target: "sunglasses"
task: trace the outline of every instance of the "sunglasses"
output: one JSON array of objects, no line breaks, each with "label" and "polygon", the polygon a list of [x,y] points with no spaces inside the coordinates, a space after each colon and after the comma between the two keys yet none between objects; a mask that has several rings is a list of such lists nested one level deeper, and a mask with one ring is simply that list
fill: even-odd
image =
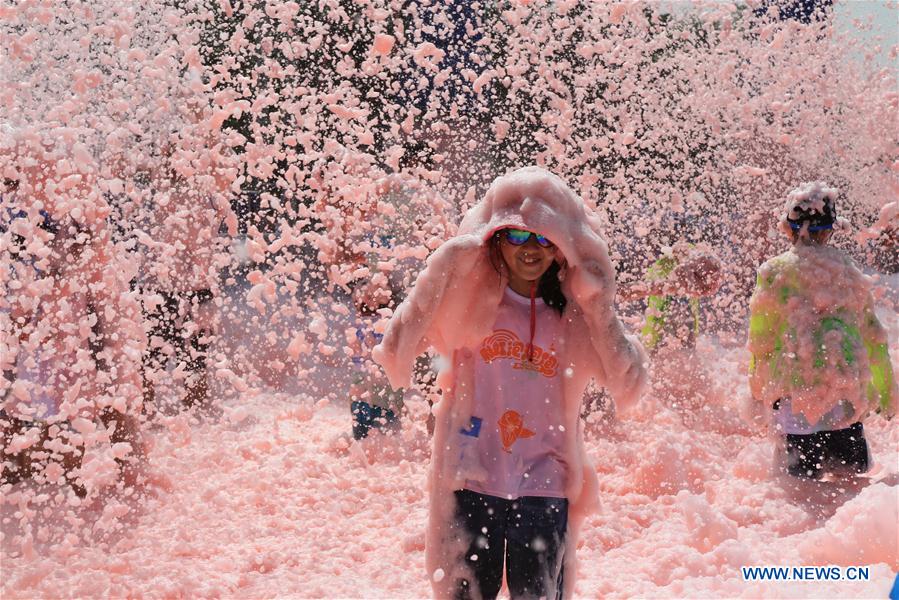
[{"label": "sunglasses", "polygon": [[[808,232],[813,233],[821,231],[834,229],[832,224],[823,224],[821,225],[809,225]],[[803,223],[799,222],[789,222],[790,227],[794,231],[798,231],[802,229]]]},{"label": "sunglasses", "polygon": [[539,234],[524,230],[510,228],[503,230],[503,234],[507,242],[514,246],[521,246],[528,242],[531,236],[535,237],[538,244],[543,248],[547,248],[553,245],[551,241],[544,236]]}]

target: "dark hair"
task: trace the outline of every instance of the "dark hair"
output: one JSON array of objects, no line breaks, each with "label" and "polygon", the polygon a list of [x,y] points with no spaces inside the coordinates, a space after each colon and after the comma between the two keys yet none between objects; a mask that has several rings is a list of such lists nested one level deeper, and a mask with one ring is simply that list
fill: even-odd
[{"label": "dark hair", "polygon": [[[549,306],[555,309],[561,316],[567,303],[567,299],[561,290],[561,283],[558,276],[561,268],[558,261],[554,260],[546,272],[542,275],[538,283],[537,294]],[[492,266],[499,272],[502,258],[499,248],[502,230],[499,230],[492,235],[489,241],[488,255]]]},{"label": "dark hair", "polygon": [[802,206],[797,206],[792,208],[787,217],[787,222],[793,231],[798,231],[807,224],[810,232],[831,229],[836,221],[836,210],[834,200],[828,196],[824,196],[823,209],[809,208]]}]

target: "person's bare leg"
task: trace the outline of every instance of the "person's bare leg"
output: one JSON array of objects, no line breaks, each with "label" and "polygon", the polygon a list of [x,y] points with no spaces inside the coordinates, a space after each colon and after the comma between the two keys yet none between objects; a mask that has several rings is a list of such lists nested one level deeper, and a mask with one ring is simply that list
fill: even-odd
[{"label": "person's bare leg", "polygon": [[208,385],[208,374],[204,372],[193,375],[193,382],[189,382],[187,388],[183,401],[184,406],[189,409],[195,407],[199,408],[204,410],[210,408]]},{"label": "person's bare leg", "polygon": [[143,402],[142,409],[142,414],[148,415],[152,415],[156,413],[155,396],[155,385],[151,379],[147,375],[146,371],[142,371],[142,398]]},{"label": "person's bare leg", "polygon": [[108,407],[101,415],[101,420],[106,427],[114,423],[114,430],[110,438],[110,443],[127,443],[132,448],[126,457],[116,459],[120,470],[120,478],[125,487],[132,487],[142,483],[146,465],[146,449],[144,445],[138,419],[132,415],[121,413]]},{"label": "person's bare leg", "polygon": [[209,381],[206,358],[209,351],[210,345],[208,341],[210,334],[207,330],[200,330],[193,335],[187,345],[189,354],[188,363],[191,373],[186,382],[186,392],[182,401],[186,409],[196,408],[207,412],[211,407],[211,402],[209,396]]}]

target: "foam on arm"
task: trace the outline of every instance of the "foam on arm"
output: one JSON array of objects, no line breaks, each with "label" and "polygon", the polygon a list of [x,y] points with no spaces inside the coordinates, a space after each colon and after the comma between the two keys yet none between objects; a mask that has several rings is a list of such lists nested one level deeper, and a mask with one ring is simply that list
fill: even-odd
[{"label": "foam on arm", "polygon": [[884,414],[891,416],[895,414],[897,398],[897,385],[892,368],[885,329],[878,320],[873,308],[873,302],[869,296],[862,320],[862,338],[867,352],[871,377],[868,386],[868,395],[871,405],[877,406]]}]

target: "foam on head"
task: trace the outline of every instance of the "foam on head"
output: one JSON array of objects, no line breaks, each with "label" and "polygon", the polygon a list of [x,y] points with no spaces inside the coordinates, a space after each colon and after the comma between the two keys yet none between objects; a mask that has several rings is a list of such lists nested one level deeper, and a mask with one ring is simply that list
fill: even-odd
[{"label": "foam on head", "polygon": [[789,192],[784,207],[784,212],[779,225],[781,230],[791,238],[794,233],[813,232],[831,228],[835,230],[843,229],[848,227],[848,220],[837,218],[836,201],[839,194],[839,190],[822,181],[804,182]]}]

